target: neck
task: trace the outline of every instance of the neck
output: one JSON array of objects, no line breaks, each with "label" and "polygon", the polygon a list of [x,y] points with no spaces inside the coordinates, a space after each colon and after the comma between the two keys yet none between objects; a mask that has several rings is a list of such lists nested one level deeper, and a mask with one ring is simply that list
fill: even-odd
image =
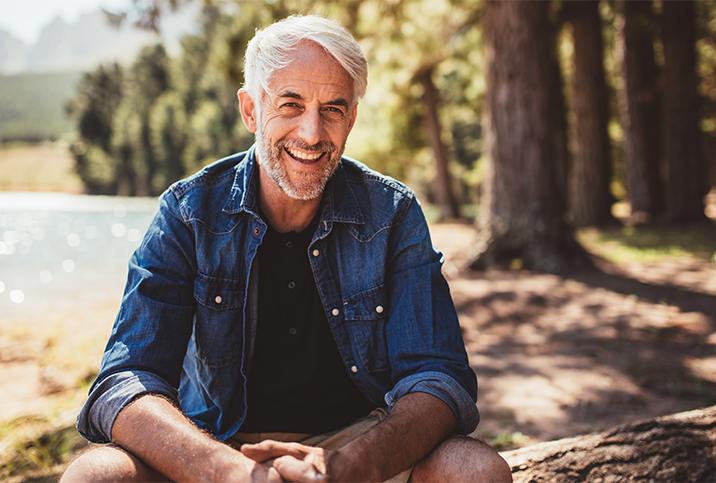
[{"label": "neck", "polygon": [[277,231],[281,233],[287,233],[293,231],[300,232],[308,226],[319,209],[321,197],[309,200],[297,200],[286,195],[281,188],[271,181],[267,174],[260,168],[259,173],[259,205],[269,224]]}]

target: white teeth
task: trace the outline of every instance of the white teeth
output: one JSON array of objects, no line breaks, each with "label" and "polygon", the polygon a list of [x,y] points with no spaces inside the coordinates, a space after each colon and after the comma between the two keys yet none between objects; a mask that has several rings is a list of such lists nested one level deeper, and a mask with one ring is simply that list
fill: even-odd
[{"label": "white teeth", "polygon": [[305,161],[313,161],[319,158],[323,153],[321,152],[313,153],[309,153],[295,150],[290,148],[285,149],[294,157],[300,160]]}]

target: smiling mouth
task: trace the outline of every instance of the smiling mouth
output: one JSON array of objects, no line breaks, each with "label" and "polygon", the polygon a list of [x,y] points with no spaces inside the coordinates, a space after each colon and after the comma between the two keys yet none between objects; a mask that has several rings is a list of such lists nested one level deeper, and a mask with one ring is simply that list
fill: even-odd
[{"label": "smiling mouth", "polygon": [[317,152],[312,152],[300,150],[293,148],[286,147],[284,150],[287,154],[296,160],[304,164],[311,164],[319,160],[323,156],[324,152],[321,151]]}]

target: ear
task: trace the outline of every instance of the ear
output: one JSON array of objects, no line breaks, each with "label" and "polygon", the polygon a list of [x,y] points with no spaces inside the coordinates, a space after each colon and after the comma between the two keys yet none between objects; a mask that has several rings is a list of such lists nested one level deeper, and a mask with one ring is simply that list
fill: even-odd
[{"label": "ear", "polygon": [[239,100],[241,116],[243,121],[249,132],[255,133],[257,129],[257,121],[255,113],[255,102],[243,88],[238,91],[237,95]]}]

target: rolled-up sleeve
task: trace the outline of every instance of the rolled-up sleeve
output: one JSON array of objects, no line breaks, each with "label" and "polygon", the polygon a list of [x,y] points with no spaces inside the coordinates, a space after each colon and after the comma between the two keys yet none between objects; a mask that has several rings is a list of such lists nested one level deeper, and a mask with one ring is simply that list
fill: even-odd
[{"label": "rolled-up sleeve", "polygon": [[427,224],[418,203],[414,202],[403,219],[393,232],[390,253],[394,254],[389,263],[387,282],[390,304],[386,331],[392,371],[393,387],[384,398],[390,409],[402,396],[412,392],[424,392],[436,396],[451,408],[457,420],[457,432],[463,434],[471,433],[480,421],[476,404],[477,396],[477,378],[469,364],[456,311],[452,300],[447,282],[442,274],[442,255],[432,245]]},{"label": "rolled-up sleeve", "polygon": [[160,199],[160,205],[142,242],[129,261],[129,272],[123,300],[102,360],[100,372],[77,419],[77,430],[89,441],[101,443],[111,442],[112,427],[119,412],[132,400],[147,393],[159,394],[177,402],[182,364],[192,331],[196,303],[193,294],[193,281],[195,277],[194,238],[190,227],[182,220],[177,200],[171,192],[166,192]]},{"label": "rolled-up sleeve", "polygon": [[106,377],[94,386],[78,417],[77,428],[81,435],[88,440],[95,443],[107,443],[111,441],[112,428],[118,414],[124,407],[139,396],[147,394],[156,394],[164,396],[178,404],[177,390],[161,378],[149,372],[133,370],[115,373]]},{"label": "rolled-up sleeve", "polygon": [[385,400],[390,410],[400,398],[407,394],[415,392],[422,392],[430,394],[442,400],[452,410],[458,422],[457,433],[468,434],[475,429],[479,421],[479,414],[473,397],[454,379],[443,372],[427,371],[414,374],[399,381],[390,392],[386,393]]}]

